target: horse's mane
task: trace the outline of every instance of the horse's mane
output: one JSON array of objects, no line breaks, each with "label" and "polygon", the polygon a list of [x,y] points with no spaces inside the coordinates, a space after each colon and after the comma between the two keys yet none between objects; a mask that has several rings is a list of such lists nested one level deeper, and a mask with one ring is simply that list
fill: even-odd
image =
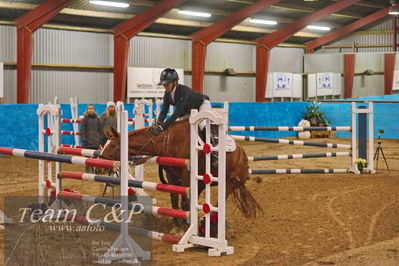
[{"label": "horse's mane", "polygon": [[[131,136],[137,134],[148,132],[153,126],[147,126],[145,127],[140,129],[134,130],[129,132],[128,136],[130,137]],[[188,119],[185,120],[177,121],[170,126],[167,130],[170,130],[175,127],[181,126],[188,125]]]}]

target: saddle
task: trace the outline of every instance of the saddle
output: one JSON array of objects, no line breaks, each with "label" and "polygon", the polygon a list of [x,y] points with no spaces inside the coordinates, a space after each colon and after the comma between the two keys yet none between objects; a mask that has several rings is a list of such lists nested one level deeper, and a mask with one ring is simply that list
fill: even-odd
[{"label": "saddle", "polygon": [[[210,141],[212,146],[217,146],[219,143],[219,137],[218,126],[213,124],[211,124]],[[234,139],[233,139],[228,135],[226,135],[226,152],[234,152],[236,149],[236,144]],[[206,132],[205,127],[203,130],[199,130],[199,135],[202,141],[205,143],[206,137]]]}]

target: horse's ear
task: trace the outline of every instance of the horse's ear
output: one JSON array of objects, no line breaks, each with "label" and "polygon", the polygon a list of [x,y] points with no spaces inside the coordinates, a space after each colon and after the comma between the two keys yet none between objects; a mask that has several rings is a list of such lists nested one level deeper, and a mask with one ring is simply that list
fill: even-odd
[{"label": "horse's ear", "polygon": [[113,136],[116,138],[120,137],[119,136],[119,133],[117,131],[114,127],[111,127],[111,131]]},{"label": "horse's ear", "polygon": [[117,138],[118,138],[118,132],[112,127],[109,129],[104,129],[104,132],[108,139]]}]

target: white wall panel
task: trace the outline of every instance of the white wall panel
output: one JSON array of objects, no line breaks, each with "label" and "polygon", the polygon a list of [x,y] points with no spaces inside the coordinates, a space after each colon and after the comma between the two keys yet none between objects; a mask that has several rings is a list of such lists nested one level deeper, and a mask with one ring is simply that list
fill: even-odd
[{"label": "white wall panel", "polygon": [[384,95],[384,79],[383,75],[379,75],[367,76],[362,75],[360,76],[354,76],[353,93],[352,95],[355,99],[356,97],[369,96],[373,96]]},{"label": "white wall panel", "polygon": [[13,26],[0,25],[0,62],[15,62],[16,60],[16,28]]},{"label": "white wall panel", "polygon": [[[303,63],[304,49],[300,48],[292,48],[276,47],[271,50],[269,68],[269,72],[281,72],[302,73],[303,71]],[[255,50],[255,45],[254,48]]]},{"label": "white wall panel", "polygon": [[337,72],[340,73],[342,72],[342,55],[340,54],[308,54],[304,55],[304,72],[307,73],[333,72]]},{"label": "white wall panel", "polygon": [[113,39],[112,34],[86,32],[82,32],[61,30],[45,29],[41,28],[34,33],[33,59],[33,63],[65,64],[80,65],[113,65]]},{"label": "white wall panel", "polygon": [[231,101],[235,102],[240,101],[245,102],[254,101],[255,97],[255,79],[251,77],[238,77],[226,76],[206,75],[204,81],[204,93],[208,95],[211,99],[211,101],[221,102],[226,101]]},{"label": "white wall panel", "polygon": [[32,74],[30,96],[30,103],[45,103],[52,100],[57,95],[60,103],[68,103],[70,97],[78,97],[80,103],[105,103],[113,98],[112,85],[112,73],[94,72],[72,71],[39,70],[33,70]]},{"label": "white wall panel", "polygon": [[254,71],[255,66],[254,61],[255,61],[254,52],[255,46],[251,45],[214,42],[209,44],[207,49],[206,64],[205,68],[208,70],[221,71],[227,68],[233,68],[237,72],[249,72]]},{"label": "white wall panel", "polygon": [[185,40],[170,39],[150,37],[136,36],[130,41],[128,65],[131,67],[139,67],[162,68],[170,67],[175,68],[191,69],[191,41]]},{"label": "white wall panel", "polygon": [[4,72],[4,103],[7,104],[16,104],[16,98],[17,100],[16,93],[16,71],[14,70],[5,69]]}]

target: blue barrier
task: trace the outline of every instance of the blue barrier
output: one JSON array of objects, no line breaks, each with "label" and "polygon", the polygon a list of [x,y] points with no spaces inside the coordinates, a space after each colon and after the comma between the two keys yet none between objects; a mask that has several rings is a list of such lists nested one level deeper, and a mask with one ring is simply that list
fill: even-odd
[{"label": "blue barrier", "polygon": [[[235,102],[230,104],[229,109],[229,124],[232,126],[297,126],[303,115],[307,111],[305,107],[311,103],[307,102],[285,102],[263,103],[241,103]],[[38,150],[38,125],[36,113],[37,105],[31,104],[26,105],[0,105],[0,146],[5,146],[23,149]],[[389,103],[376,103],[374,106],[374,132],[376,138],[378,129],[386,130],[382,137],[392,139],[399,139],[399,104]],[[325,117],[329,120],[331,126],[351,126],[351,111],[350,102],[346,103],[322,103],[320,110],[325,113]],[[296,136],[296,132],[258,132],[232,132],[232,134],[269,138],[281,138],[285,137]],[[62,117],[67,118],[71,118],[70,114],[69,105],[63,103],[61,106],[63,113]],[[99,115],[105,110],[106,104],[95,104],[95,109]],[[73,143],[73,136],[64,135],[62,143]],[[337,137],[350,137],[350,132],[337,132]],[[133,116],[132,114],[133,104],[126,104],[125,109],[129,111],[129,116]],[[79,104],[79,114],[82,115],[86,108],[86,104]],[[65,123],[61,126],[63,130],[72,130],[72,125]],[[224,106],[220,103],[212,103],[213,106]],[[392,100],[392,96],[386,99]]]}]

